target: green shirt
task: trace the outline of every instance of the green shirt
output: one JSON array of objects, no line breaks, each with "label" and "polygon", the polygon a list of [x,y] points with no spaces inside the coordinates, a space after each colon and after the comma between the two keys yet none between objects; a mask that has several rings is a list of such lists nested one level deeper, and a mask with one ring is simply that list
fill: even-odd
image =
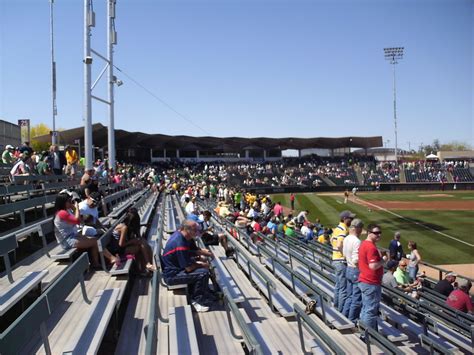
[{"label": "green shirt", "polygon": [[9,150],[5,150],[2,155],[2,160],[3,164],[13,164],[15,159]]},{"label": "green shirt", "polygon": [[394,276],[398,283],[401,284],[406,285],[410,284],[410,278],[408,272],[404,271],[399,268],[396,268],[398,269],[394,272]]},{"label": "green shirt", "polygon": [[291,228],[287,226],[286,230],[285,231],[285,235],[288,236],[292,237],[296,237],[296,232]]}]

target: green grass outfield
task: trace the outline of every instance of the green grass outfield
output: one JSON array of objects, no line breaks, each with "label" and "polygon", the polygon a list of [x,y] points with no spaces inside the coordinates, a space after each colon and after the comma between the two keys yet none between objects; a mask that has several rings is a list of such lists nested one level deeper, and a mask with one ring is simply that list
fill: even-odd
[{"label": "green grass outfield", "polygon": [[[408,254],[407,244],[410,239],[416,241],[423,260],[435,264],[459,264],[474,263],[474,211],[447,211],[437,210],[433,211],[413,210],[402,211],[398,210],[393,211],[394,215],[387,211],[364,207],[349,201],[345,206],[343,202],[343,194],[335,195],[330,195],[311,193],[296,194],[295,207],[297,211],[308,209],[310,213],[310,220],[320,219],[323,225],[333,227],[337,225],[339,212],[345,209],[351,210],[367,224],[376,223],[382,227],[383,232],[382,239],[378,244],[383,247],[387,247],[395,231],[401,231],[404,250]],[[383,200],[402,201],[442,201],[458,199],[463,200],[474,200],[474,192],[439,192],[453,197],[419,197],[419,195],[432,195],[437,192],[425,191],[386,193],[360,193],[359,197],[372,203]],[[281,201],[284,206],[290,206],[289,194],[277,194],[272,196],[273,201]]]}]

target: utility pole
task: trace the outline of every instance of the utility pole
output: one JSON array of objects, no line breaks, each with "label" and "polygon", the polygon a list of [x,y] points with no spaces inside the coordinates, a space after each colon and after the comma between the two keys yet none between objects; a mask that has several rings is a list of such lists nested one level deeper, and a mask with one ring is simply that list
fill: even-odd
[{"label": "utility pole", "polygon": [[392,64],[393,70],[393,100],[394,120],[395,142],[395,157],[396,163],[398,166],[398,145],[397,122],[396,98],[396,83],[395,64],[399,64],[397,60],[403,59],[404,47],[392,47],[390,48],[384,48],[385,58],[386,60],[390,60],[390,64]]}]

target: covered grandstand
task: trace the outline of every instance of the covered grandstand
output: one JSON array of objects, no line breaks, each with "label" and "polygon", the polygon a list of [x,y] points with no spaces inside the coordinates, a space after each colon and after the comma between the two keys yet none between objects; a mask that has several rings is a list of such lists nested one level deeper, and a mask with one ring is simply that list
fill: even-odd
[{"label": "covered grandstand", "polygon": [[[151,134],[139,132],[130,132],[123,130],[115,130],[115,135],[117,151],[117,159],[127,161],[151,162],[176,158],[198,160],[244,160],[248,159],[273,160],[280,159],[283,151],[288,149],[300,151],[307,149],[327,149],[333,156],[345,151],[349,152],[351,148],[360,148],[367,149],[382,146],[382,136],[366,137],[350,137],[328,138],[324,137],[306,138],[287,137],[283,138],[274,138],[258,137],[254,138],[234,137],[210,137],[172,136],[160,134]],[[83,148],[84,142],[84,127],[79,127],[70,130],[60,131],[58,139],[60,144],[75,144],[79,141]],[[96,148],[107,151],[107,127],[97,122],[93,127],[93,141]],[[46,135],[34,138],[41,142],[50,142],[50,136]]]}]

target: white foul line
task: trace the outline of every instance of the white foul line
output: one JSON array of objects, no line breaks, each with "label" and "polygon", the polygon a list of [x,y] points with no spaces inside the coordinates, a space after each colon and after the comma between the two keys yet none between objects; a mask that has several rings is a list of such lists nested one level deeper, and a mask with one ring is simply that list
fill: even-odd
[{"label": "white foul line", "polygon": [[358,199],[362,201],[366,204],[370,205],[400,218],[408,221],[415,224],[426,228],[436,233],[451,239],[472,247],[474,247],[474,245],[444,233],[434,229],[424,224],[419,222],[413,221],[405,217],[391,211],[385,208],[381,207],[377,205],[361,199],[360,198]]}]

